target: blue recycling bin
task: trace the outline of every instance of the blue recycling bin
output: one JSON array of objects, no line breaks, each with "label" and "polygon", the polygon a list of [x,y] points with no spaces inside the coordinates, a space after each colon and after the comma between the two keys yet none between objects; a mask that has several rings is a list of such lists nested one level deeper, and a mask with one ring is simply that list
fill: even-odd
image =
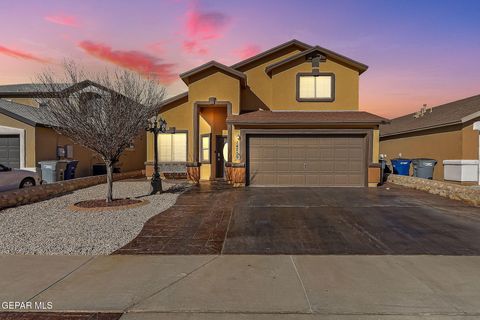
[{"label": "blue recycling bin", "polygon": [[77,165],[79,161],[77,160],[73,160],[68,162],[66,168],[64,172],[64,180],[68,180],[76,178],[75,177],[75,173]]},{"label": "blue recycling bin", "polygon": [[396,174],[400,175],[409,176],[409,173],[411,161],[410,159],[396,158],[397,159],[392,159],[391,161],[393,169],[393,173]]}]

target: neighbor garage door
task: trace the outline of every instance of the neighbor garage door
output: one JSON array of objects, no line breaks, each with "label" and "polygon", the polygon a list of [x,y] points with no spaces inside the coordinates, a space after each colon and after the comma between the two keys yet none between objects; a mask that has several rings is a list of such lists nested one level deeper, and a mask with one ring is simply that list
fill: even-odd
[{"label": "neighbor garage door", "polygon": [[0,135],[0,163],[9,167],[16,168],[20,168],[20,139],[19,135]]},{"label": "neighbor garage door", "polygon": [[249,154],[248,159],[249,183],[253,186],[365,186],[366,157],[365,136],[350,136],[340,135],[324,136],[288,136],[282,135],[266,136],[250,136],[248,142]]}]

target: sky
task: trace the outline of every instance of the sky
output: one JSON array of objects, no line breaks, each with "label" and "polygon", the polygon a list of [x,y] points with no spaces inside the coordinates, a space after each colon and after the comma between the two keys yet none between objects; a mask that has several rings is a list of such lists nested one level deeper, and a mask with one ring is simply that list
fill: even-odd
[{"label": "sky", "polygon": [[170,96],[186,91],[185,85],[177,75],[212,59],[229,65],[294,38],[312,45],[322,46],[368,65],[369,69],[360,76],[360,109],[391,118],[417,111],[425,103],[429,107],[475,95],[480,93],[480,0],[435,1],[425,0],[349,0],[273,1],[195,0],[86,0],[78,1],[56,0],[0,0],[0,84],[32,82],[38,73],[46,69],[58,70],[64,59],[73,59],[90,70],[102,70],[106,67],[120,66],[143,74],[155,74]]}]

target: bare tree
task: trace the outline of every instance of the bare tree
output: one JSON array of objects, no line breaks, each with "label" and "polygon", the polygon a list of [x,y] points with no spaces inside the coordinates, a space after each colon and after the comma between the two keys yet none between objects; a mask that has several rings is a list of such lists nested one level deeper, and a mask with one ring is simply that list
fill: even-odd
[{"label": "bare tree", "polygon": [[155,78],[146,78],[126,70],[116,70],[90,74],[72,62],[65,62],[63,66],[64,72],[63,77],[59,78],[51,71],[46,71],[38,76],[39,84],[45,87],[43,97],[47,103],[43,113],[47,121],[58,132],[68,137],[77,143],[97,153],[104,160],[107,170],[107,186],[106,201],[110,203],[113,199],[112,193],[113,181],[113,167],[124,150],[129,147],[138,135],[145,132],[148,119],[156,115],[158,111],[158,106],[164,97],[165,89],[159,85]]}]

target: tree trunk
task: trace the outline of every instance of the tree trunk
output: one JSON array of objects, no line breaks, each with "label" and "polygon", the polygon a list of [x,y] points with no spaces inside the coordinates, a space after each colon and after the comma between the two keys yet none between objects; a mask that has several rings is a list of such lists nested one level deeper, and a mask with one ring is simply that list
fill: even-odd
[{"label": "tree trunk", "polygon": [[109,161],[105,161],[107,172],[107,187],[106,202],[109,203],[113,201],[113,162]]}]

